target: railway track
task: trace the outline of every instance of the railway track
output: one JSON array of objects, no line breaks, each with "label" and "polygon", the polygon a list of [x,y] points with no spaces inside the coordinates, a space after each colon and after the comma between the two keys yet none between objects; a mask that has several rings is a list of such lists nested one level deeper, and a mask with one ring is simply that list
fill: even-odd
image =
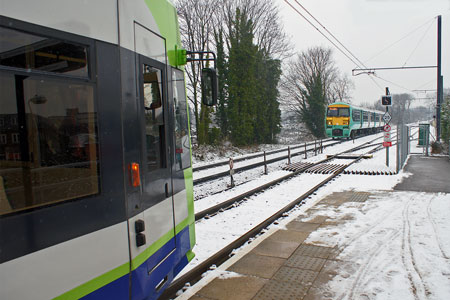
[{"label": "railway track", "polygon": [[[316,140],[313,142],[306,143],[302,145],[293,146],[293,147],[279,149],[268,151],[266,151],[266,155],[271,155],[288,151],[288,149],[293,150],[315,145],[323,145],[323,142],[333,141],[330,137],[326,139],[323,139],[318,141]],[[196,172],[204,170],[221,166],[228,165],[229,161],[228,160],[224,160],[215,163],[209,164],[204,165],[193,168],[193,172]],[[244,156],[242,157],[233,158],[233,162],[239,162],[256,158],[265,156],[263,152],[257,152],[259,153]],[[333,145],[342,142],[340,141],[334,141]],[[287,155],[282,157],[286,160]],[[300,153],[304,155],[304,151]],[[331,145],[326,145],[327,147]],[[311,151],[313,149],[308,149]]]},{"label": "railway track", "polygon": [[[288,155],[284,155],[269,159],[265,160],[267,161],[262,160],[254,163],[239,167],[235,167],[234,170],[235,174],[252,169],[284,160],[288,160]],[[196,185],[217,179],[224,177],[229,175],[229,169],[224,171],[209,175],[194,179],[194,185]],[[290,156],[291,158],[296,156],[303,155],[307,152],[319,151],[319,146],[313,147],[315,143],[310,143],[305,145],[311,147],[304,150],[291,153]],[[228,165],[229,161],[223,161],[216,164],[211,164],[204,166],[194,168],[194,172],[211,168]],[[234,163],[241,161],[248,160],[260,157],[262,158],[265,155],[262,153],[253,155],[240,158],[233,159]],[[322,149],[333,146],[341,143],[345,140],[334,141],[330,139],[325,141],[331,143],[322,145]],[[273,151],[272,153],[266,152],[266,156],[270,154],[274,154],[288,151],[286,147],[285,149]],[[304,148],[304,145],[291,148],[291,150],[295,149]],[[319,143],[315,145],[320,145]]]},{"label": "railway track", "polygon": [[[195,201],[232,189],[233,187],[227,185],[222,181],[217,179],[229,176],[231,171],[229,169],[196,179],[194,181],[195,188],[203,193],[195,193]],[[254,179],[247,180],[247,177],[244,178],[244,171],[248,171],[266,165],[268,168],[272,163],[272,166],[277,163],[288,160],[288,154],[280,157],[276,157],[265,161],[260,161],[256,163],[250,164],[242,167],[234,168],[235,187],[236,186],[242,185]],[[299,151],[291,154],[291,158],[305,154],[305,152],[318,152],[322,153],[324,149],[320,150],[315,145],[315,143],[310,143],[310,146],[315,146],[308,149]],[[204,185],[214,185],[215,180],[218,180],[216,184],[218,186],[223,186],[221,190],[211,192],[209,187],[204,187]],[[341,140],[337,142],[331,139],[329,139],[324,142],[331,142],[331,143],[323,145],[323,148],[330,147],[348,140]],[[256,157],[262,156],[264,154],[258,154]],[[219,165],[224,165],[221,161]],[[278,153],[283,151],[277,150]],[[286,151],[286,148],[281,150]],[[241,158],[240,161],[245,160]],[[210,164],[211,166],[215,164]]]},{"label": "railway track", "polygon": [[300,204],[319,189],[339,175],[343,173],[345,169],[362,159],[365,155],[373,153],[383,148],[381,143],[374,143],[379,137],[361,145],[337,154],[310,165],[306,165],[295,170],[292,173],[265,184],[259,187],[216,205],[195,215],[197,220],[205,216],[217,213],[217,211],[223,210],[232,207],[237,201],[241,201],[251,195],[255,194],[296,176],[305,171],[330,161],[339,155],[356,151],[369,147],[374,148],[365,153],[361,154],[350,160],[351,161],[332,170],[330,175],[318,183],[310,189],[258,224],[217,252],[174,281],[166,290],[161,299],[169,299],[174,297],[178,290],[182,289],[187,282],[192,283],[198,281],[203,273],[208,270],[211,265],[219,265],[229,258],[230,253],[235,249],[241,246],[251,238],[255,236],[265,228],[293,208]]}]

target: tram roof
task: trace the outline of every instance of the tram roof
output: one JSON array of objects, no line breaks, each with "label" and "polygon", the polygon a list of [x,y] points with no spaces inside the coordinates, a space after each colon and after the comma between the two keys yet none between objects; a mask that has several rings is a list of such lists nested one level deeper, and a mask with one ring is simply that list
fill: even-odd
[{"label": "tram roof", "polygon": [[347,105],[351,107],[353,109],[361,110],[363,111],[376,113],[383,114],[384,112],[377,110],[370,109],[362,107],[359,107],[346,102],[335,102],[330,104],[327,106],[338,105]]}]

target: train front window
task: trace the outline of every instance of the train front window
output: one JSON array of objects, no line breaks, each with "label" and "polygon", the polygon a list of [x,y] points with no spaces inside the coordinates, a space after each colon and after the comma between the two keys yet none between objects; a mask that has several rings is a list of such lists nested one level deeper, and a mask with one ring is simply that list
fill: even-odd
[{"label": "train front window", "polygon": [[328,107],[327,114],[328,117],[348,117],[349,115],[349,108],[347,107]]},{"label": "train front window", "polygon": [[162,93],[163,89],[162,84],[162,70],[143,64],[143,93],[145,113],[145,130],[147,162],[147,170],[150,171],[166,167],[165,152],[165,133],[164,118]]},{"label": "train front window", "polygon": [[63,80],[36,75],[31,72],[25,76],[9,72],[0,72],[0,84],[1,94],[0,117],[4,120],[4,124],[0,129],[0,134],[3,138],[0,144],[0,215],[25,209],[87,196],[99,193],[99,166],[97,136],[97,116],[94,98],[94,89],[91,84],[78,81]]},{"label": "train front window", "polygon": [[187,106],[186,99],[185,86],[183,72],[179,70],[174,69],[172,74],[173,86],[174,103],[175,117],[175,155],[176,169],[181,170],[186,168],[190,166],[190,143],[188,133],[188,125]]},{"label": "train front window", "polygon": [[78,45],[59,40],[22,32],[12,29],[0,27],[0,34],[1,38],[0,49],[0,65],[2,66],[32,70],[59,73],[63,73],[67,75],[82,77],[88,77],[87,46]]}]

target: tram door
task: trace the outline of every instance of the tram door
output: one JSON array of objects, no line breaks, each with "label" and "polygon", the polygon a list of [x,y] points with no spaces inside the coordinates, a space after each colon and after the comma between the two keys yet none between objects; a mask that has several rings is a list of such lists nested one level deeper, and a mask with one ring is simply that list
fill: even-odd
[{"label": "tram door", "polygon": [[[162,288],[167,280],[167,271],[171,266],[172,255],[175,251],[174,224],[174,213],[172,191],[172,182],[169,155],[169,117],[167,76],[165,40],[135,22],[135,35],[137,82],[138,119],[141,123],[141,162],[139,166],[140,170],[140,189],[141,220],[135,220],[141,224],[130,224],[130,234],[136,234],[136,243],[146,243],[139,246],[131,245],[132,257],[138,258],[132,261],[132,268],[145,261],[146,268],[145,273],[151,278],[146,278],[146,286],[140,287],[145,290],[149,288]],[[145,241],[138,237],[140,229],[145,236]],[[143,224],[144,228],[136,229]],[[143,274],[141,271],[136,274]]]}]

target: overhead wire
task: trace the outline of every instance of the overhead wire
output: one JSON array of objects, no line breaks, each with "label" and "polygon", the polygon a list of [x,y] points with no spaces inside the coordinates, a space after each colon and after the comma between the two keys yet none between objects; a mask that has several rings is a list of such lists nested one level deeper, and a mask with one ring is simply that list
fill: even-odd
[{"label": "overhead wire", "polygon": [[414,93],[413,90],[407,88],[397,84],[391,81],[376,75],[377,74],[373,74],[373,76],[377,77],[379,79],[392,84],[395,86],[408,91],[412,93]]},{"label": "overhead wire", "polygon": [[427,23],[432,23],[436,18],[437,17],[433,17],[433,18],[427,21],[423,24],[418,27],[401,38],[388,46],[384,48],[379,52],[374,55],[365,61],[365,63],[366,63],[383,53],[387,50],[389,49],[396,44],[405,39],[423,27],[427,25],[429,24]]},{"label": "overhead wire", "polygon": [[[292,9],[304,19],[314,28],[324,37],[337,49],[354,64],[359,67],[365,67],[363,63],[346,47],[327,29],[302,5],[296,0],[293,0],[301,7],[318,23],[346,50],[349,54],[355,58],[355,60],[353,59],[335,43],[328,37],[315,25],[307,18],[296,8],[289,2],[286,0],[284,0],[285,3],[289,5]],[[369,77],[382,91],[383,89],[372,77]],[[357,62],[354,61],[356,60]]]},{"label": "overhead wire", "polygon": [[365,67],[364,63],[359,60],[346,46],[342,43],[317,19],[300,3],[296,0],[294,0],[307,14],[315,20],[318,24],[340,44],[348,53],[360,63],[360,65]]},{"label": "overhead wire", "polygon": [[[316,22],[339,44],[355,59],[353,59],[331,40],[316,26],[290,3],[286,0],[283,0],[312,26],[323,36],[337,49],[343,54],[352,62],[359,67],[363,67],[368,69],[361,60],[360,60],[341,42],[316,18],[301,4],[297,0],[293,0]],[[407,91],[411,91],[411,90],[393,82],[389,80],[383,78],[374,74],[368,74],[370,79],[382,90],[384,90],[375,80],[375,79],[369,75],[373,75],[377,78],[384,81],[388,82]],[[371,59],[377,56],[392,46],[418,30],[434,20],[437,17],[433,17],[433,18],[417,28],[411,32],[401,39],[384,49],[378,54],[371,58]],[[430,26],[427,30],[428,31],[432,24]]]},{"label": "overhead wire", "polygon": [[312,26],[324,37],[343,54],[351,61],[356,65],[359,66],[361,66],[356,62],[346,53],[340,48],[328,37],[316,26],[307,18],[300,12],[290,3],[286,0],[283,1],[287,3],[287,4],[303,18]]},{"label": "overhead wire", "polygon": [[422,42],[425,37],[429,31],[431,27],[433,24],[434,23],[430,23],[430,25],[423,35],[421,39],[420,39],[418,43],[405,62],[403,65],[404,67],[407,63],[407,62],[412,56]]}]

